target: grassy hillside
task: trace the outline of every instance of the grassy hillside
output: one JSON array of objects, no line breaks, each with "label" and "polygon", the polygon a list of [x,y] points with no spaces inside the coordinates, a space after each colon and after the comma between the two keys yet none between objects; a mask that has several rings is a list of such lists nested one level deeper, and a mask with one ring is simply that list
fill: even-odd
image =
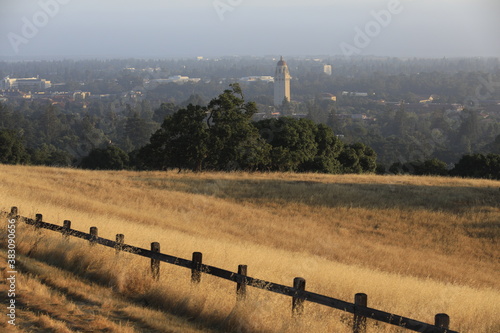
[{"label": "grassy hillside", "polygon": [[[103,287],[66,270],[57,268],[40,261],[29,258],[21,255],[19,259],[22,264],[17,268],[17,283],[21,291],[16,298],[18,307],[16,327],[11,326],[3,320],[0,324],[3,332],[58,332],[62,333],[75,332],[115,332],[123,333],[146,332],[165,332],[188,333],[213,332],[209,329],[203,329],[200,325],[191,323],[187,319],[160,311],[148,308],[140,304],[135,303],[110,288]],[[3,283],[0,287],[0,297],[5,300],[7,296],[7,286]],[[5,271],[6,257],[3,250],[0,254],[0,268]]]},{"label": "grassy hillside", "polygon": [[[203,251],[205,263],[235,271],[238,264],[247,264],[250,276],[290,285],[296,275],[306,278],[308,290],[351,301],[356,292],[369,294],[369,306],[426,322],[432,322],[434,314],[444,312],[451,316],[451,328],[463,332],[500,332],[500,279],[500,182],[429,177],[287,174],[124,172],[98,172],[38,167],[1,166],[0,170],[0,209],[7,210],[12,206],[18,206],[22,215],[29,216],[42,212],[46,221],[57,223],[69,218],[77,230],[88,231],[90,226],[98,226],[100,236],[113,239],[115,234],[124,233],[126,243],[147,248],[152,241],[160,241],[163,252],[187,258],[195,251]],[[175,317],[165,319],[172,326],[190,324],[192,330],[250,332],[348,332],[351,317],[338,311],[306,303],[306,315],[299,321],[290,321],[289,298],[252,289],[245,305],[236,307],[233,284],[204,276],[199,290],[192,290],[186,269],[162,266],[162,277],[156,284],[148,276],[148,260],[125,254],[118,265],[114,251],[94,248],[79,240],[63,243],[60,236],[44,232],[40,236],[27,227],[18,231],[22,240],[18,250],[29,255],[41,265],[57,266],[65,272],[99,284],[94,288],[109,287],[131,306],[152,306],[161,310],[158,315]],[[370,332],[403,332],[387,325],[370,323]],[[131,318],[127,327],[131,331],[147,331]],[[110,312],[120,308],[119,304],[110,303]],[[120,319],[110,320],[116,325],[127,318],[126,314]]]}]

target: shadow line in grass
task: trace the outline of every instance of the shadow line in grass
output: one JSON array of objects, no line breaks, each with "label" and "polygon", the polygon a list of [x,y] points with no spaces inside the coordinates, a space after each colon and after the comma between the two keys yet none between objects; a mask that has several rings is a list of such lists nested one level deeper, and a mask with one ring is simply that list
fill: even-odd
[{"label": "shadow line in grass", "polygon": [[340,207],[378,209],[388,209],[395,208],[404,210],[417,209],[455,213],[461,213],[468,210],[486,207],[500,208],[500,192],[497,188],[480,187],[438,186],[399,184],[364,184],[340,182],[336,183],[325,183],[310,181],[225,179],[221,178],[211,179],[193,178],[179,179],[161,178],[144,180],[148,186],[154,188],[208,196],[239,202],[245,202],[261,204],[272,203],[297,203],[312,206],[318,206],[336,208]]}]

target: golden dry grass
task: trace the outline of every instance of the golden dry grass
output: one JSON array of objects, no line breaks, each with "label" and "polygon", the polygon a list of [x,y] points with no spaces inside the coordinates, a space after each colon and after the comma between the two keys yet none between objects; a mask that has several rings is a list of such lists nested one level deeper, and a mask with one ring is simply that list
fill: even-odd
[{"label": "golden dry grass", "polygon": [[[370,306],[422,321],[432,322],[434,314],[445,311],[451,318],[451,328],[463,332],[500,332],[500,279],[500,182],[495,181],[429,177],[352,175],[214,173],[132,172],[98,172],[38,167],[1,166],[0,170],[0,209],[7,210],[12,206],[19,206],[21,215],[28,216],[43,212],[44,220],[55,223],[70,219],[77,230],[88,231],[90,226],[97,226],[101,237],[113,239],[115,234],[124,233],[126,243],[145,248],[153,241],[160,241],[164,253],[189,258],[194,251],[202,251],[207,264],[235,271],[238,264],[248,264],[250,276],[289,285],[296,276],[306,277],[308,290],[350,301],[357,292],[368,293]],[[147,275],[148,261],[125,253],[119,266],[113,251],[90,249],[84,241],[73,240],[68,244],[60,244],[60,236],[45,231],[33,255],[37,258],[113,287],[115,291],[135,301],[145,301],[165,311],[193,319],[203,330],[265,332],[348,332],[351,315],[307,303],[305,316],[299,321],[290,321],[290,298],[252,289],[244,307],[235,303],[234,284],[205,276],[199,290],[190,285],[187,270],[162,264],[162,279],[154,284]],[[22,232],[25,239],[19,250],[27,253],[38,237],[27,230]],[[388,325],[370,323],[371,332],[403,332]],[[181,320],[168,325],[185,325]]]},{"label": "golden dry grass", "polygon": [[[83,276],[87,275],[86,279],[66,270],[62,270],[43,262],[18,254],[18,261],[16,279],[16,326],[8,325],[5,320],[0,323],[1,332],[108,332],[123,333],[156,332],[197,333],[208,331],[197,328],[186,320],[135,303],[114,290],[92,282],[92,269],[89,261],[83,260],[79,263],[87,267],[79,267]],[[3,279],[7,277],[6,256],[4,251],[0,251],[0,270]],[[5,285],[0,285],[0,298],[7,299],[7,289]],[[35,254],[35,258],[45,256],[47,252],[42,251]],[[27,241],[29,232],[24,231],[23,241]],[[60,241],[54,245],[64,246]],[[92,259],[102,260],[96,256]]]}]

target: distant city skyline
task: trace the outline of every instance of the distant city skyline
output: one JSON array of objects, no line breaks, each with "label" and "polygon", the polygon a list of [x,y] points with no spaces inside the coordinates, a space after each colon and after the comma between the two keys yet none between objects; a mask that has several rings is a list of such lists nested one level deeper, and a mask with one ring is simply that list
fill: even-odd
[{"label": "distant city skyline", "polygon": [[262,0],[196,0],[184,1],[150,0],[141,1],[115,0],[103,2],[95,0],[19,0],[0,3],[0,57],[11,60],[45,58],[125,58],[129,57],[156,58],[239,55],[305,56],[310,55],[368,55],[402,57],[500,57],[500,19],[500,1],[494,0],[361,0],[357,1],[339,0],[335,1],[317,0],[266,1]]}]

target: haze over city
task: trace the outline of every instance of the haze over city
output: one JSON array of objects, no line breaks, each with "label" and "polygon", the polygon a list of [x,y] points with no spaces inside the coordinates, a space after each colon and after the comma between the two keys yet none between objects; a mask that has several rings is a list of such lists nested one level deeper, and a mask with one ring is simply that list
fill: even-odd
[{"label": "haze over city", "polygon": [[496,0],[442,0],[438,1],[422,0],[368,0],[346,1],[306,0],[279,1],[209,0],[176,1],[148,0],[144,1],[50,0],[22,1],[3,1],[0,5],[0,57],[6,60],[67,58],[184,57],[200,56],[211,57],[230,55],[285,55],[296,56],[319,55],[367,55],[405,57],[500,57],[499,36],[500,22],[497,18],[500,11],[500,3]]}]

